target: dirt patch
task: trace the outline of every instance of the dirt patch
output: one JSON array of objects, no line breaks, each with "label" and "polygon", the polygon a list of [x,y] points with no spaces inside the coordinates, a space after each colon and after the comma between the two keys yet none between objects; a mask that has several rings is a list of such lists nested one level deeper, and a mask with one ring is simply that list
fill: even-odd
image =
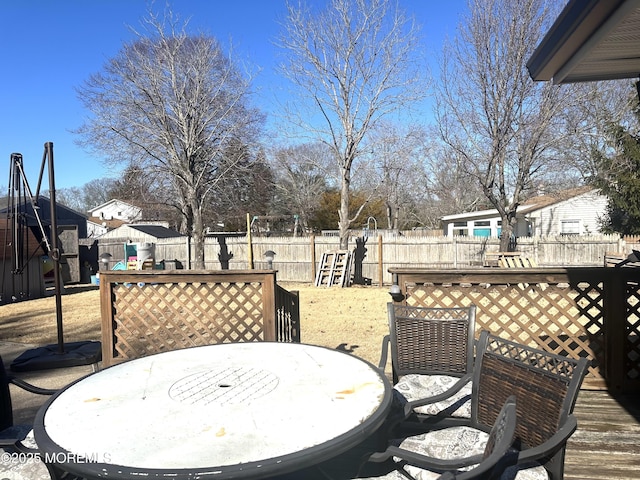
[{"label": "dirt patch", "polygon": [[[282,283],[283,289],[300,291],[301,339],[303,343],[325,346],[350,352],[373,363],[378,363],[382,338],[388,331],[386,304],[390,299],[386,288],[353,286],[348,288],[329,288],[297,283]],[[14,342],[38,345],[57,343],[55,296],[43,298],[8,304],[0,306],[0,341]],[[65,342],[88,340],[101,340],[100,300],[98,288],[82,287],[67,287],[61,299],[64,338]]]}]

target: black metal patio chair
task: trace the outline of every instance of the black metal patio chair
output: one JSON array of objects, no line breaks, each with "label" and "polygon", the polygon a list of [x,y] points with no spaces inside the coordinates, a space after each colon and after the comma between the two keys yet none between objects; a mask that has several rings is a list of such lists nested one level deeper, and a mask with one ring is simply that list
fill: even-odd
[{"label": "black metal patio chair", "polygon": [[395,402],[401,404],[455,390],[455,395],[447,395],[444,401],[432,404],[418,406],[415,412],[424,415],[435,415],[445,410],[450,415],[467,418],[471,415],[470,407],[472,371],[474,359],[474,337],[476,310],[475,304],[468,307],[433,308],[399,305],[388,302],[388,316],[390,332],[383,340],[379,367],[384,370],[387,363],[389,345],[391,349],[391,363]]},{"label": "black metal patio chair", "polygon": [[425,480],[466,480],[492,478],[493,472],[501,472],[507,466],[515,462],[515,456],[509,452],[514,438],[516,426],[516,400],[514,395],[506,400],[493,425],[489,426],[477,424],[478,437],[481,441],[475,442],[482,447],[465,451],[460,451],[451,458],[443,459],[423,454],[414,450],[410,450],[399,447],[390,447],[384,454],[375,454],[377,460],[391,461],[392,465],[389,471],[380,476],[368,477],[357,477],[381,480],[404,480],[408,479]]},{"label": "black metal patio chair", "polygon": [[[412,430],[419,428],[428,431],[404,438],[396,445],[390,445],[385,452],[373,454],[369,460],[384,461],[390,457],[401,458],[406,450],[418,450],[423,454],[442,458],[455,451],[465,452],[477,448],[478,426],[492,424],[498,415],[500,406],[512,395],[516,396],[517,408],[517,420],[514,446],[517,464],[506,469],[501,478],[522,480],[527,479],[549,478],[559,480],[563,479],[566,442],[577,428],[577,420],[572,414],[579,390],[587,370],[588,362],[585,358],[579,360],[553,354],[498,337],[483,330],[476,348],[476,361],[474,369],[470,420],[446,417],[435,420],[431,418],[426,422],[411,421],[401,425]],[[409,402],[404,406],[405,419],[415,420],[415,407],[444,400],[445,394],[421,400]]]}]

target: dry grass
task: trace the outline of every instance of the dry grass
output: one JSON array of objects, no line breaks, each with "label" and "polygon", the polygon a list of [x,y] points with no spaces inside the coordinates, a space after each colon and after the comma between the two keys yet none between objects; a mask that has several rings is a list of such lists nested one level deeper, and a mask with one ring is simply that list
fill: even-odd
[{"label": "dry grass", "polygon": [[[302,342],[350,351],[374,364],[378,363],[382,336],[388,332],[386,304],[390,299],[386,289],[376,287],[322,288],[308,284],[282,283],[283,288],[300,291],[301,331]],[[4,341],[38,345],[57,343],[55,297],[48,297],[0,306],[0,341]],[[98,290],[78,287],[68,287],[61,299],[65,341],[100,340],[100,302]]]}]

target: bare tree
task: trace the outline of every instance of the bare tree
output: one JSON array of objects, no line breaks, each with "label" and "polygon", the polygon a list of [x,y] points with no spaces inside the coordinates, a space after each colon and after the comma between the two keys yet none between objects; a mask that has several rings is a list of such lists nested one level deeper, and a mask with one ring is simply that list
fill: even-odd
[{"label": "bare tree", "polygon": [[442,78],[438,89],[437,118],[443,140],[453,149],[453,155],[460,158],[466,171],[478,180],[487,199],[498,211],[502,220],[501,249],[506,250],[516,222],[516,209],[533,188],[535,178],[543,176],[558,143],[564,139],[560,115],[566,106],[565,100],[572,97],[570,86],[560,88],[549,83],[536,84],[529,77],[524,65],[556,13],[551,8],[559,8],[554,0],[469,0],[469,16],[460,28],[458,37],[445,49],[442,65]]},{"label": "bare tree", "polygon": [[[79,212],[86,213],[85,205],[83,199],[83,193],[81,187],[70,187],[66,188],[56,189],[56,202],[59,204],[75,210]],[[47,190],[43,192],[44,196],[49,197],[51,191]]]},{"label": "bare tree", "polygon": [[248,107],[249,80],[223,51],[216,39],[205,35],[190,35],[186,32],[187,22],[180,25],[169,11],[161,20],[151,12],[145,22],[145,30],[133,42],[125,44],[118,54],[106,63],[102,72],[92,75],[78,90],[78,96],[92,115],[79,130],[85,145],[98,151],[114,162],[134,163],[161,187],[180,213],[183,232],[192,237],[195,250],[194,268],[204,268],[204,229],[203,212],[219,184],[225,181],[226,174],[234,168],[234,162],[226,158],[229,142],[239,142],[251,145],[263,117]]},{"label": "bare tree", "polygon": [[311,143],[276,149],[274,153],[272,162],[278,175],[275,184],[275,205],[281,214],[290,214],[299,215],[300,223],[305,231],[310,231],[310,220],[320,205],[321,197],[328,187],[326,166],[331,155],[325,145],[320,143]]},{"label": "bare tree", "polygon": [[[74,187],[58,189],[56,192],[56,198],[57,202],[82,213],[86,214],[88,210],[101,204],[111,199],[110,193],[116,181],[109,178],[93,179],[80,187]],[[45,196],[49,195],[49,191],[44,191]]]},{"label": "bare tree", "polygon": [[237,231],[246,228],[246,214],[251,213],[255,215],[265,215],[269,213],[274,189],[273,175],[270,167],[267,163],[264,155],[261,151],[255,156],[249,152],[247,145],[232,145],[226,157],[230,162],[234,162],[233,173],[225,183],[220,195],[213,202],[213,210],[210,214],[215,224],[223,223],[225,230]]},{"label": "bare tree", "polygon": [[[424,167],[424,160],[427,156],[426,133],[422,127],[416,126],[403,126],[384,121],[378,124],[372,131],[370,143],[372,160],[367,165],[376,169],[374,173],[362,176],[367,179],[369,184],[375,186],[376,192],[375,196],[381,199],[384,203],[387,228],[396,229],[406,228],[409,222],[407,214],[418,198],[421,198],[428,189]],[[365,185],[360,186],[364,189]]]},{"label": "bare tree", "polygon": [[117,180],[110,178],[98,178],[100,179],[95,179],[88,182],[82,186],[82,197],[84,204],[84,211],[86,211],[102,204],[112,199],[110,192]]},{"label": "bare tree", "polygon": [[[328,145],[341,173],[340,186],[339,230],[341,248],[347,248],[350,226],[360,215],[363,206],[350,216],[350,190],[353,163],[361,156],[367,134],[382,117],[409,107],[423,97],[425,92],[424,71],[417,55],[419,46],[418,29],[408,17],[390,0],[330,0],[325,10],[315,13],[302,3],[297,7],[288,4],[285,31],[279,40],[288,57],[280,71],[297,87],[302,99],[291,114],[291,119],[301,131]],[[302,111],[306,100],[312,111]]]},{"label": "bare tree", "polygon": [[431,228],[440,228],[441,216],[487,208],[488,201],[484,195],[481,186],[473,176],[469,175],[461,158],[456,152],[439,143],[431,145],[428,155],[425,159],[427,174],[425,181],[428,197],[424,199],[422,211],[423,223]]}]

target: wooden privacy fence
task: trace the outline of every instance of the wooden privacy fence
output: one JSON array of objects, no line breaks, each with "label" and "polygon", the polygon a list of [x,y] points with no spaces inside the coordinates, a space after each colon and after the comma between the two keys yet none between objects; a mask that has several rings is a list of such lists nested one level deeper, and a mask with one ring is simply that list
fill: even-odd
[{"label": "wooden privacy fence", "polygon": [[592,361],[583,388],[608,389],[615,391],[640,391],[640,268],[616,268],[578,267],[562,269],[494,269],[434,270],[403,268],[390,269],[402,292],[402,298],[395,299],[399,303],[428,307],[477,306],[476,332],[485,329],[504,337],[556,353],[576,358],[585,357]]},{"label": "wooden privacy fence", "polygon": [[[454,237],[411,236],[395,233],[368,237],[352,235],[348,250],[353,253],[353,283],[374,284],[389,284],[392,278],[387,269],[410,267],[437,268],[483,268],[500,249],[498,239],[479,237]],[[338,236],[280,237],[260,237],[252,236],[250,242],[246,236],[230,236],[218,235],[205,238],[205,268],[213,270],[229,270],[266,269],[270,267],[265,257],[265,252],[272,251],[276,253],[273,264],[280,281],[314,282],[324,253],[340,249]],[[539,267],[601,266],[606,252],[612,251],[628,253],[638,245],[629,242],[637,238],[622,239],[617,235],[526,237],[518,239],[517,249],[521,256]],[[193,256],[192,247],[188,239],[157,239],[155,245],[156,261],[163,261],[166,269],[190,269]],[[98,240],[97,254],[110,253],[112,257],[109,268],[119,261],[123,261],[126,238],[116,239],[110,238]]]},{"label": "wooden privacy fence", "polygon": [[142,271],[105,271],[100,274],[100,287],[102,330],[102,360],[105,367],[117,362],[175,349],[229,342],[270,341],[300,342],[299,305],[297,292],[289,292],[277,285],[275,271],[157,271]]}]

